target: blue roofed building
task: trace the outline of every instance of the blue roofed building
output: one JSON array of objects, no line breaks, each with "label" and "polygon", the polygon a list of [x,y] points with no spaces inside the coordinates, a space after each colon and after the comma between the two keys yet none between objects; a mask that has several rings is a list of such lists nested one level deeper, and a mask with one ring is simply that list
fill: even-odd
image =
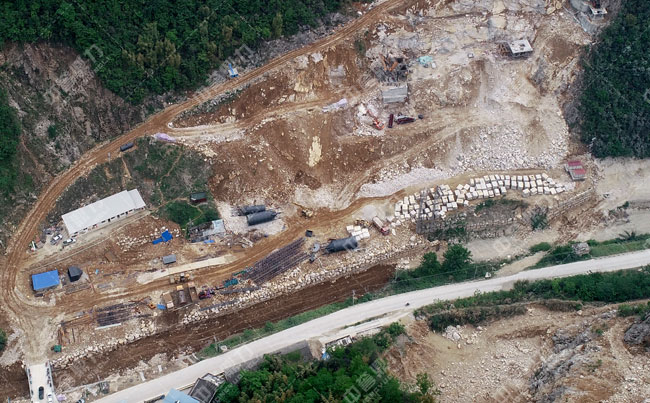
[{"label": "blue roofed building", "polygon": [[34,291],[44,291],[58,286],[60,282],[59,277],[58,271],[56,269],[47,272],[35,274],[32,275],[32,279],[33,287]]},{"label": "blue roofed building", "polygon": [[199,401],[188,395],[175,389],[171,389],[168,393],[163,400],[164,403],[200,403]]}]

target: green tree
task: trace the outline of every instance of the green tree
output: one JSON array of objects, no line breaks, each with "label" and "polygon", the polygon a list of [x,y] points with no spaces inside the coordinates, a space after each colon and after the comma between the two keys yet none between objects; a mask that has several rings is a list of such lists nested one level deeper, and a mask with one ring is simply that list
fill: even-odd
[{"label": "green tree", "polygon": [[473,273],[471,254],[470,250],[459,244],[451,245],[444,255],[444,261],[442,265],[442,271],[452,277],[457,278],[464,278],[468,277],[470,269]]},{"label": "green tree", "polygon": [[277,12],[274,17],[272,21],[272,27],[273,37],[278,39],[281,35],[282,37],[283,25],[283,20],[281,12]]}]

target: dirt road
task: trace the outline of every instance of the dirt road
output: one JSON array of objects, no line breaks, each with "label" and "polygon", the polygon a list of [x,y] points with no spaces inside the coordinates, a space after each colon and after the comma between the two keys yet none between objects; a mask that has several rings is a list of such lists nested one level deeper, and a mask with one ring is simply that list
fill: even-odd
[{"label": "dirt road", "polygon": [[[153,116],[131,131],[115,139],[88,152],[66,171],[54,178],[47,188],[43,191],[35,204],[15,232],[7,249],[7,255],[0,279],[0,284],[5,291],[1,296],[2,305],[14,327],[21,329],[27,335],[25,342],[25,360],[29,362],[42,360],[44,356],[44,348],[37,337],[28,337],[36,333],[39,321],[38,317],[52,314],[55,309],[44,307],[17,294],[14,286],[17,274],[23,267],[29,243],[37,233],[40,223],[44,221],[47,213],[53,209],[58,198],[68,186],[95,166],[108,160],[109,153],[118,154],[120,145],[143,136],[166,130],[168,123],[181,113],[205,101],[225,92],[230,91],[260,77],[290,61],[300,55],[318,52],[348,38],[362,28],[376,20],[393,8],[403,4],[397,0],[388,0],[372,9],[361,17],[343,27],[332,35],[305,47],[292,51],[241,77],[208,88],[182,103],[170,106]],[[264,253],[250,254],[258,257]]]}]

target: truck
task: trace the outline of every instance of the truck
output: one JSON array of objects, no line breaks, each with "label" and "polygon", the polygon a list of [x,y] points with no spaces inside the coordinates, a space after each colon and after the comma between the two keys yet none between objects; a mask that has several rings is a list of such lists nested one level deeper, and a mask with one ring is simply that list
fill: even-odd
[{"label": "truck", "polygon": [[179,302],[181,305],[186,303],[187,301],[187,299],[185,291],[182,285],[178,285],[180,286],[177,286],[177,291]]},{"label": "truck", "polygon": [[133,142],[129,142],[120,146],[120,151],[123,152],[135,146]]},{"label": "truck", "polygon": [[379,217],[375,216],[373,219],[373,223],[374,225],[379,231],[382,235],[388,235],[390,234],[390,230],[388,226],[384,224],[384,223]]},{"label": "truck", "polygon": [[408,116],[403,115],[399,115],[396,119],[396,123],[402,125],[400,124],[405,124],[414,122],[415,120],[415,118]]}]

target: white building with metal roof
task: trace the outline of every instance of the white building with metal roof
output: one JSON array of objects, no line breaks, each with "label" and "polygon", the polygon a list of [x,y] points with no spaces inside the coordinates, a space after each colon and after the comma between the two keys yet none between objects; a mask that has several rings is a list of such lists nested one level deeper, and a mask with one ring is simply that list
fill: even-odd
[{"label": "white building with metal roof", "polygon": [[80,232],[92,229],[124,217],[134,211],[145,208],[146,205],[137,189],[132,190],[126,190],[70,212],[63,215],[62,218],[70,236],[74,236]]}]

